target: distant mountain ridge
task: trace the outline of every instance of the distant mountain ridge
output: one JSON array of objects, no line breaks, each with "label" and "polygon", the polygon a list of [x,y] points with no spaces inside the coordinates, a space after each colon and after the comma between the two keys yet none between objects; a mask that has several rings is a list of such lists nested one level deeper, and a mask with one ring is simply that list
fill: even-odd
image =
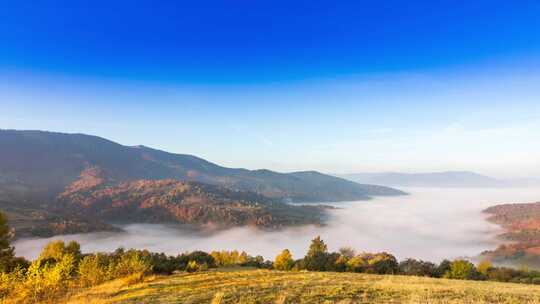
[{"label": "distant mountain ridge", "polygon": [[415,187],[507,187],[515,185],[509,181],[501,180],[476,173],[467,171],[448,171],[444,172],[416,173],[398,173],[394,172],[376,173],[362,173],[339,175],[341,177],[360,183],[373,183],[388,186]]},{"label": "distant mountain ridge", "polygon": [[339,201],[368,199],[371,195],[400,195],[404,192],[386,187],[370,185],[361,185],[351,181],[313,171],[288,173],[280,173],[268,170],[254,170],[226,168],[191,155],[170,153],[142,146],[128,147],[99,137],[81,134],[71,134],[35,131],[0,130],[0,183],[13,183],[38,189],[48,190],[55,195],[63,191],[66,186],[78,179],[82,171],[90,167],[97,167],[106,171],[111,179],[118,181],[131,181],[141,179],[174,179],[199,182],[228,187],[232,189],[251,191],[272,198],[285,198],[300,202]]}]

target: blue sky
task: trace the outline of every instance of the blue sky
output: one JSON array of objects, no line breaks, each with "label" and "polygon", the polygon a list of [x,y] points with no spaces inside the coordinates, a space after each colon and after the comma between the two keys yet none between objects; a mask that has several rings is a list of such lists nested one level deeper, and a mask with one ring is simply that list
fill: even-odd
[{"label": "blue sky", "polygon": [[499,176],[540,176],[540,18],[540,4],[536,1],[478,1],[470,2],[442,1],[346,1],[334,2],[312,1],[271,1],[199,1],[195,4],[176,1],[153,3],[149,1],[81,2],[37,1],[30,4],[0,3],[0,128],[34,129],[95,134],[129,145],[142,144],[174,152],[194,154],[226,166],[271,169],[286,171],[312,169],[329,172],[468,170]]}]

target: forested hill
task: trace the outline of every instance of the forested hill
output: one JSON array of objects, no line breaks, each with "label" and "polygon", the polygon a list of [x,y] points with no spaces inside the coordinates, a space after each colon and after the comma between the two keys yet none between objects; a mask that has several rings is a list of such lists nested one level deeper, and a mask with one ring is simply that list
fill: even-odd
[{"label": "forested hill", "polygon": [[366,199],[373,195],[400,195],[405,193],[392,188],[370,185],[364,185],[316,172],[279,173],[268,170],[253,170],[226,168],[191,155],[170,153],[141,146],[132,147],[119,144],[99,137],[81,134],[70,134],[35,131],[0,130],[0,186],[29,187],[34,191],[39,190],[47,191],[54,196],[63,191],[65,187],[77,179],[85,169],[96,167],[108,174],[110,178],[119,182],[143,179],[174,179],[199,182],[223,186],[233,189],[251,191],[272,198],[286,198],[300,202],[340,201]]}]

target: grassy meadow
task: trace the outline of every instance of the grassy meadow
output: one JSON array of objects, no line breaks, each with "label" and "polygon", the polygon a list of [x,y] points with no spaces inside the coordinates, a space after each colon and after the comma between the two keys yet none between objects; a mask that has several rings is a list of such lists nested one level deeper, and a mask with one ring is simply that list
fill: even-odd
[{"label": "grassy meadow", "polygon": [[525,304],[540,303],[540,286],[520,284],[479,281],[467,281],[429,278],[409,276],[395,276],[350,273],[316,272],[286,272],[235,268],[193,273],[185,273],[166,276],[150,276],[140,283],[129,284],[129,280],[120,279],[87,289],[71,295],[59,302],[64,303],[78,304],[87,303],[201,303],[217,304],[222,303],[506,303]]}]

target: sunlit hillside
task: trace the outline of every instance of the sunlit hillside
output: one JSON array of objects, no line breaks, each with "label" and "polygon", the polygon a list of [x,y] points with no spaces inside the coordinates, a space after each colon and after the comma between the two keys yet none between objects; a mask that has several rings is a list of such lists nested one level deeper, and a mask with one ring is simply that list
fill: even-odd
[{"label": "sunlit hillside", "polygon": [[540,303],[540,286],[506,283],[467,281],[404,276],[391,276],[343,273],[299,272],[285,272],[262,270],[235,270],[228,271],[214,271],[190,274],[186,273],[169,276],[150,277],[143,283],[128,285],[125,280],[117,280],[80,292],[63,302],[67,303],[216,303],[397,303]]}]

